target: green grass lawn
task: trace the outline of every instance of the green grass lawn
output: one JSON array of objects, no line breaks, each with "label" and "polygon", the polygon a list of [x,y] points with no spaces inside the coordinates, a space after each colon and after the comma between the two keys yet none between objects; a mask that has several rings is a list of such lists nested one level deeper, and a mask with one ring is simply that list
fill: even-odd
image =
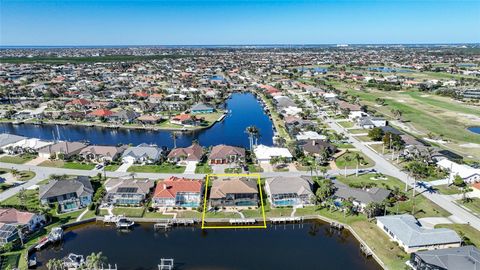
[{"label": "green grass lawn", "polygon": [[[457,202],[463,205],[475,213],[480,214],[480,198],[471,198],[469,202],[462,202],[462,200],[461,200]],[[479,246],[480,248],[480,245]]]},{"label": "green grass lawn", "polygon": [[367,134],[368,132],[368,130],[364,129],[349,129],[347,132],[351,134]]},{"label": "green grass lawn", "polygon": [[242,173],[242,169],[240,168],[226,168],[224,171],[224,173]]},{"label": "green grass lawn", "polygon": [[205,218],[240,218],[242,217],[238,214],[233,212],[225,212],[219,211],[221,212],[209,212],[205,213]]},{"label": "green grass lawn", "polygon": [[17,176],[17,179],[20,181],[27,181],[31,179],[36,176],[35,172],[29,171],[20,171]]},{"label": "green grass lawn", "polygon": [[[345,168],[346,165],[347,169],[351,169],[356,168],[357,163],[354,157],[357,152],[363,159],[359,165],[359,168],[366,168],[374,166],[375,164],[372,160],[363,154],[364,153],[351,151],[343,154],[337,158],[336,158],[335,162],[338,168]],[[348,156],[350,159],[350,161],[345,160]]]},{"label": "green grass lawn", "polygon": [[124,215],[127,217],[143,217],[144,212],[144,208],[142,207],[115,207],[112,211],[114,215]]},{"label": "green grass lawn", "polygon": [[186,167],[184,166],[180,166],[172,164],[166,163],[164,163],[160,165],[134,165],[130,167],[127,171],[129,172],[146,173],[182,173],[184,172]]},{"label": "green grass lawn", "polygon": [[263,172],[263,170],[259,165],[253,164],[248,164],[247,167],[248,167],[248,171],[253,173],[262,172]]},{"label": "green grass lawn", "polygon": [[350,128],[354,126],[354,124],[350,121],[340,121],[342,122],[337,122],[339,125],[345,128]]},{"label": "green grass lawn", "polygon": [[458,194],[461,193],[461,190],[457,187],[453,185],[441,185],[433,187],[440,193],[446,195]]},{"label": "green grass lawn", "polygon": [[110,164],[106,166],[105,167],[105,171],[115,171],[122,165],[114,164]]},{"label": "green grass lawn", "polygon": [[202,214],[201,212],[195,211],[178,211],[177,214],[177,218],[194,218],[198,219],[201,218]]},{"label": "green grass lawn", "polygon": [[[396,187],[403,192],[405,189],[405,184],[399,180],[393,177],[385,176],[388,179],[384,180],[372,180],[371,178],[375,176],[375,174],[365,174],[358,177],[353,175],[345,177],[343,176],[337,176],[338,180],[347,184],[351,183],[354,184],[366,183],[364,184],[372,183],[381,188],[386,188],[392,190]],[[415,215],[417,218],[428,217],[446,217],[450,215],[447,211],[435,204],[422,195],[417,193],[415,197]],[[401,201],[397,202],[394,206],[388,208],[388,211],[392,214],[400,214],[409,213],[411,214],[413,206],[413,201],[411,200],[412,194],[411,190],[405,194],[411,199],[405,201]]]},{"label": "green grass lawn", "polygon": [[14,206],[17,205],[23,205],[28,209],[32,211],[35,211],[39,209],[40,205],[38,190],[24,190],[25,198],[22,200],[19,192],[15,195],[1,202],[0,205]]},{"label": "green grass lawn", "polygon": [[200,174],[209,174],[213,172],[212,168],[211,167],[208,163],[197,163],[195,171],[195,173]]},{"label": "green grass lawn", "polygon": [[157,212],[151,212],[145,211],[145,214],[142,216],[145,218],[173,218],[173,215],[164,215],[163,213]]},{"label": "green grass lawn", "polygon": [[16,164],[23,164],[35,158],[37,156],[26,154],[22,155],[14,156],[4,156],[0,158],[0,162]]},{"label": "green grass lawn", "polygon": [[46,160],[37,166],[48,167],[63,168],[67,169],[86,170],[90,170],[94,169],[95,165],[96,164],[88,163],[84,163],[71,161],[53,160]]}]

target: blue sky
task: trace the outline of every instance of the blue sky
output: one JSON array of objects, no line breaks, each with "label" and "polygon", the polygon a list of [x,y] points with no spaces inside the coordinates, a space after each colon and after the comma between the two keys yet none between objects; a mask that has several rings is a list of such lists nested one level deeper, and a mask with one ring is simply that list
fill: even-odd
[{"label": "blue sky", "polygon": [[480,42],[480,0],[305,0],[301,1],[287,0],[265,0],[261,1],[247,0],[195,0],[159,0],[155,1],[137,0],[46,0],[0,0],[0,45],[205,45],[218,44],[222,45],[237,44],[325,44],[348,43],[449,43]]}]

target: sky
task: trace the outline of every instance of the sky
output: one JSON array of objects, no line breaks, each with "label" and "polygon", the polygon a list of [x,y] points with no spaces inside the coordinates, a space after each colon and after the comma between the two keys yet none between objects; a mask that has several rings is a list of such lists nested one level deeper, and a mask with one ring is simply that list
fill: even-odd
[{"label": "sky", "polygon": [[480,43],[480,0],[279,0],[175,0],[0,0],[0,46],[53,45],[234,45],[257,44],[381,44],[404,43]]}]

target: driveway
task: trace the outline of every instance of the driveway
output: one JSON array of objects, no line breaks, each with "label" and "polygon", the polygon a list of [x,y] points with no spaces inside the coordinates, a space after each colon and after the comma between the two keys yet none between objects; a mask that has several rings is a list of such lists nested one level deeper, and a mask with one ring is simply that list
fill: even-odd
[{"label": "driveway", "polygon": [[118,172],[127,172],[128,168],[134,164],[129,162],[125,162],[115,171]]},{"label": "driveway", "polygon": [[195,174],[195,172],[196,166],[198,162],[196,161],[187,161],[186,168],[184,172],[186,174]]}]

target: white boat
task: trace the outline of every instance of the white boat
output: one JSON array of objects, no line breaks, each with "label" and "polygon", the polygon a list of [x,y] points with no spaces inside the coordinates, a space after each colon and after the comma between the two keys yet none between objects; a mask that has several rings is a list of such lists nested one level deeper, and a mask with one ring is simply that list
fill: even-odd
[{"label": "white boat", "polygon": [[54,227],[50,233],[48,237],[48,238],[51,242],[55,242],[61,240],[63,237],[63,229],[60,227]]},{"label": "white boat", "polygon": [[124,217],[122,217],[118,219],[116,223],[117,228],[121,229],[125,229],[130,228],[135,224],[135,222]]},{"label": "white boat", "polygon": [[84,265],[85,263],[85,261],[83,255],[79,255],[72,253],[69,254],[69,255],[63,258],[63,266],[67,268],[68,269],[76,269]]}]

